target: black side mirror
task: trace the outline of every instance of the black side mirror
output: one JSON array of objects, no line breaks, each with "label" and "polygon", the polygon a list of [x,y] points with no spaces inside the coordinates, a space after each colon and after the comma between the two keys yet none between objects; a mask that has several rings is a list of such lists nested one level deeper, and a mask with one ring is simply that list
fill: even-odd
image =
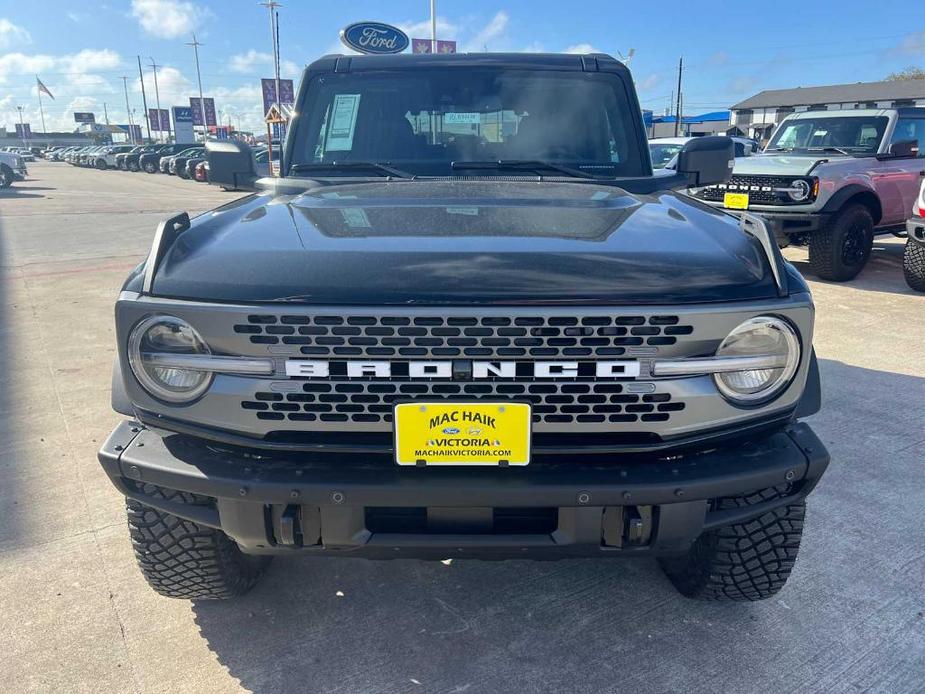
[{"label": "black side mirror", "polygon": [[209,164],[209,183],[230,190],[254,190],[257,177],[252,150],[248,145],[242,142],[230,141],[207,141],[205,148],[206,158]]},{"label": "black side mirror", "polygon": [[725,182],[731,175],[734,163],[734,142],[730,137],[722,136],[706,136],[696,138],[687,142],[679,153],[676,166],[677,173],[687,176],[689,187],[701,187]]},{"label": "black side mirror", "polygon": [[908,140],[896,142],[890,145],[889,150],[889,154],[895,157],[909,158],[918,156],[919,148],[918,141],[914,139],[912,140]]}]

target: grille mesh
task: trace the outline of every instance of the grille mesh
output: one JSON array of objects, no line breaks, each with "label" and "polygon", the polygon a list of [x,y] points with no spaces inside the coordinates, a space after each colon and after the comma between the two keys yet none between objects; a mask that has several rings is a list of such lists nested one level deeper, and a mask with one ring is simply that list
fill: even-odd
[{"label": "grille mesh", "polygon": [[267,391],[256,392],[253,400],[242,401],[241,408],[251,411],[261,420],[378,423],[392,421],[392,411],[395,403],[411,399],[440,400],[455,398],[531,402],[534,422],[561,423],[606,423],[661,422],[668,421],[672,412],[683,410],[686,404],[673,400],[668,393],[630,393],[622,383],[605,382],[569,383],[504,381],[500,382],[462,383],[447,381],[433,381],[414,383],[392,383],[377,381],[303,382],[299,390],[286,393]]},{"label": "grille mesh", "polygon": [[789,188],[792,180],[790,177],[758,175],[733,175],[726,183],[706,188],[697,193],[697,197],[704,200],[722,202],[726,192],[740,192],[749,194],[749,201],[753,203],[780,204],[794,204],[785,193],[779,193],[773,192],[772,188]]},{"label": "grille mesh", "polygon": [[674,345],[679,337],[693,334],[693,326],[680,323],[677,315],[628,316],[606,315],[577,317],[563,316],[488,316],[484,317],[291,315],[255,314],[247,316],[247,322],[234,324],[234,332],[247,336],[252,344],[298,346],[301,353],[307,356],[323,357],[328,356],[370,358],[393,357],[457,357],[490,358],[535,357],[550,358],[592,356],[609,357],[624,355],[628,347]]}]

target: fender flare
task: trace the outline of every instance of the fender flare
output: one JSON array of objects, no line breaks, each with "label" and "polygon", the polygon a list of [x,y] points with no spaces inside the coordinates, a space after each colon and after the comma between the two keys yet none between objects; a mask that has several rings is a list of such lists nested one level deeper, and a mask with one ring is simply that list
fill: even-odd
[{"label": "fender flare", "polygon": [[849,184],[835,193],[826,203],[820,212],[827,214],[833,214],[838,212],[851,198],[860,197],[862,202],[871,208],[871,212],[874,219],[874,225],[878,224],[882,216],[882,207],[879,198],[874,190],[868,187],[858,184]]},{"label": "fender flare", "polygon": [[818,412],[821,408],[821,382],[819,369],[814,348],[813,347],[811,354],[805,387],[794,414],[794,418],[798,419],[809,416]]},{"label": "fender flare", "polygon": [[112,409],[118,413],[131,417],[135,417],[133,406],[126,389],[124,383],[120,359],[116,357],[113,364],[111,383],[111,403]]}]

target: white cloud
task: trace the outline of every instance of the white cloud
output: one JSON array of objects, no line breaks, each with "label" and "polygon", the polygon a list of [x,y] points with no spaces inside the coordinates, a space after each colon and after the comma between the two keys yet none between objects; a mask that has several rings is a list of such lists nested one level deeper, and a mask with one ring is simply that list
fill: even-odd
[{"label": "white cloud", "polygon": [[[273,69],[273,58],[271,53],[260,52],[254,49],[250,49],[245,53],[232,56],[230,66],[233,71],[246,74],[259,74],[264,77],[272,77]],[[299,76],[300,69],[296,63],[286,60],[280,60],[280,72],[282,77],[295,78]]]},{"label": "white cloud", "polygon": [[31,36],[27,30],[19,26],[14,24],[6,18],[0,18],[0,48],[8,48],[17,45],[26,45],[32,42]]},{"label": "white cloud", "polygon": [[925,55],[925,31],[907,35],[903,40],[898,48],[893,52],[905,55]]},{"label": "white cloud", "polygon": [[[431,24],[429,20],[417,22],[409,22],[399,23],[397,26],[403,30],[410,38],[420,38],[427,39],[431,38]],[[436,24],[437,34],[438,38],[445,40],[453,40],[458,36],[459,30],[458,26],[450,22],[445,18],[438,16]]]},{"label": "white cloud", "polygon": [[192,2],[185,0],[132,0],[132,13],[146,32],[159,38],[174,38],[188,34],[198,27],[209,14],[208,10],[199,7]]},{"label": "white cloud", "polygon": [[500,9],[488,23],[469,40],[463,48],[463,51],[467,51],[474,52],[492,49],[491,43],[502,38],[506,30],[509,20],[509,14],[505,11]]},{"label": "white cloud", "polygon": [[642,92],[649,91],[658,85],[661,81],[661,76],[658,74],[651,74],[636,83],[637,89]]},{"label": "white cloud", "polygon": [[580,54],[599,53],[603,52],[589,43],[580,43],[567,47],[564,51],[564,53],[571,54]]}]

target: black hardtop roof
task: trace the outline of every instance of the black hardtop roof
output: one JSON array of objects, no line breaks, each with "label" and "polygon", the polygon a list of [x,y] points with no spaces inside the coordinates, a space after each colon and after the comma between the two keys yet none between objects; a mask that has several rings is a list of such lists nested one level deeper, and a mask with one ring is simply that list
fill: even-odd
[{"label": "black hardtop roof", "polygon": [[323,71],[346,72],[361,70],[406,69],[433,67],[498,67],[516,69],[535,69],[620,72],[628,75],[629,71],[621,62],[606,54],[510,53],[413,54],[401,53],[381,55],[353,55],[333,54],[325,55],[307,66],[308,71]]}]

